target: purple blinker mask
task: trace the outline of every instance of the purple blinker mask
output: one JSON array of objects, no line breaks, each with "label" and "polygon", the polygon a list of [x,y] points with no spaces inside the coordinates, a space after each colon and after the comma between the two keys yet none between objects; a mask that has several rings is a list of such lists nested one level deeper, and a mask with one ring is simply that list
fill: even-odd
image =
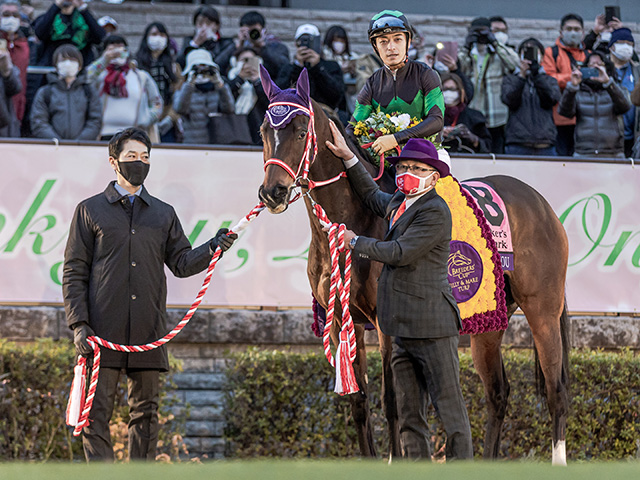
[{"label": "purple blinker mask", "polygon": [[[270,107],[267,109],[266,116],[272,128],[278,130],[287,126],[296,115],[304,115],[309,116],[308,110],[311,104],[308,74],[306,68],[303,69],[297,81],[296,88],[281,90],[272,80],[267,70],[260,64],[260,73],[261,81],[264,91],[270,101]],[[295,105],[271,105],[279,102],[287,102]]]}]

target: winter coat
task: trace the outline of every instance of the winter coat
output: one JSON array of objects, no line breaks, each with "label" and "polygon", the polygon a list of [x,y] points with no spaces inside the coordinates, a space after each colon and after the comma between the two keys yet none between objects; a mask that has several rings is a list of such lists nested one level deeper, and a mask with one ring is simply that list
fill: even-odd
[{"label": "winter coat", "polygon": [[[257,100],[253,108],[247,115],[247,119],[253,144],[262,145],[262,139],[260,135],[260,128],[264,120],[264,117],[269,104],[269,100],[265,93],[260,80],[256,80],[252,85],[257,96]],[[235,100],[237,101],[238,97],[240,94],[240,89],[244,83],[244,80],[239,76],[237,76],[230,81],[230,87]]]},{"label": "winter coat", "polygon": [[[45,13],[36,18],[33,24],[34,32],[41,42],[39,49],[39,54],[37,60],[37,65],[48,66],[52,65],[53,54],[57,47],[63,44],[72,43],[77,46],[71,39],[65,40],[52,40],[53,28],[56,16],[62,12],[54,2]],[[92,46],[100,44],[106,35],[105,29],[101,28],[87,7],[80,12],[88,28],[86,36],[86,43],[80,51],[83,57],[83,63],[86,67],[93,61],[94,57]],[[66,15],[61,15],[63,22],[67,24],[71,21],[71,17]]]},{"label": "winter coat", "polygon": [[96,140],[100,132],[102,121],[102,105],[97,92],[89,83],[84,75],[79,76],[68,88],[65,80],[51,73],[48,77],[49,83],[37,91],[32,107],[30,119],[32,135],[37,138],[53,138],[75,140]]},{"label": "winter coat", "polygon": [[[318,102],[326,105],[332,109],[336,109],[346,112],[346,103],[345,88],[341,66],[337,62],[321,59],[318,64],[307,69],[309,74],[310,94],[311,98]],[[283,89],[290,88],[296,85],[298,78],[302,71],[303,66],[291,63],[282,68],[276,82],[279,87]]]},{"label": "winter coat", "polygon": [[505,143],[521,145],[537,148],[554,145],[556,142],[557,130],[553,120],[553,107],[559,102],[561,95],[557,80],[539,71],[537,75],[528,74],[525,79],[519,75],[513,74],[503,77],[501,100],[509,107],[510,113],[506,128],[506,136]]},{"label": "winter coat", "polygon": [[[127,197],[117,192],[113,180],[103,192],[81,202],[75,210],[65,251],[63,274],[63,296],[68,325],[72,328],[76,323],[85,322],[103,339],[117,343],[129,345],[145,344],[163,337],[170,330],[166,312],[166,288],[165,264],[176,277],[188,277],[206,269],[212,257],[208,242],[192,250],[173,207],[150,195],[145,187],[131,208]],[[168,369],[166,346],[148,352],[127,354],[102,348],[101,366],[115,368]],[[126,207],[133,209],[131,216]]]},{"label": "winter coat", "polygon": [[233,38],[220,37],[218,40],[213,39],[209,39],[197,48],[191,44],[194,36],[184,37],[183,47],[181,52],[178,56],[176,60],[179,65],[184,69],[186,62],[186,57],[192,50],[199,49],[207,50],[211,55],[213,59],[218,65],[222,74],[225,76],[229,68],[230,59],[235,51],[237,49]]},{"label": "winter coat", "polygon": [[559,114],[568,117],[576,116],[575,141],[575,151],[578,155],[611,157],[622,156],[624,152],[624,129],[622,115],[629,109],[631,105],[622,89],[611,79],[606,88],[594,85],[590,82],[582,82],[578,87],[569,82],[566,87],[558,107]]},{"label": "winter coat", "polygon": [[20,72],[16,66],[12,66],[11,73],[6,77],[0,76],[0,137],[10,137],[15,138],[20,137],[20,124],[15,114],[12,98],[22,90],[22,85],[20,81]]},{"label": "winter coat", "polygon": [[455,125],[466,125],[470,131],[478,137],[478,143],[477,147],[465,139],[458,137],[451,138],[446,141],[443,140],[443,145],[447,148],[450,153],[469,153],[470,150],[476,153],[489,153],[491,148],[491,135],[486,125],[486,120],[484,116],[480,111],[467,107],[459,114]]},{"label": "winter coat", "polygon": [[19,29],[13,41],[9,40],[8,33],[0,30],[0,38],[7,40],[7,48],[10,54],[11,61],[18,69],[20,73],[20,80],[23,87],[19,93],[13,96],[14,109],[19,122],[22,122],[25,113],[26,101],[27,70],[30,60],[30,53],[29,42]]},{"label": "winter coat", "polygon": [[[581,48],[568,47],[563,44],[561,38],[557,37],[554,47],[547,47],[541,64],[547,74],[557,80],[561,93],[570,82],[573,67],[570,55],[577,62],[584,62],[586,56],[585,51]],[[558,126],[576,125],[576,118],[567,118],[559,114],[556,106],[554,109],[554,123]],[[554,58],[553,51],[558,50],[558,55]]]},{"label": "winter coat", "polygon": [[234,113],[234,100],[229,86],[225,83],[221,89],[216,89],[209,91],[201,91],[192,82],[185,82],[181,88],[174,96],[174,110],[179,114],[183,116],[184,138],[184,143],[199,144],[210,144],[209,130],[208,126],[209,122],[209,115],[215,113]]}]

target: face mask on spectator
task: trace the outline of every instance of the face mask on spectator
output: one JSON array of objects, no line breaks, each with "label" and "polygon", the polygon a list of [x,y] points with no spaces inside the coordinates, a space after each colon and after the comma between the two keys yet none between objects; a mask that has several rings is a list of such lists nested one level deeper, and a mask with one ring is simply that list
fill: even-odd
[{"label": "face mask on spectator", "polygon": [[119,56],[111,60],[110,63],[117,66],[123,66],[127,63],[129,55],[128,50],[125,49],[121,51]]},{"label": "face mask on spectator", "polygon": [[16,17],[10,16],[12,17],[0,17],[0,30],[2,30],[11,33],[15,33],[19,29],[20,25],[20,19]]},{"label": "face mask on spectator", "polygon": [[147,44],[150,50],[155,52],[162,51],[166,48],[168,41],[167,37],[160,35],[151,35],[147,37]]},{"label": "face mask on spectator", "polygon": [[602,43],[607,43],[610,41],[612,34],[613,33],[606,31],[608,32],[602,32],[600,35],[600,39]]},{"label": "face mask on spectator", "polygon": [[150,165],[137,159],[136,161],[124,162],[118,161],[118,167],[121,174],[131,185],[136,186],[142,185],[149,171]]},{"label": "face mask on spectator", "polygon": [[332,42],[332,48],[335,53],[339,55],[345,52],[346,48],[346,44],[344,42],[340,41],[336,41]]},{"label": "face mask on spectator", "polygon": [[459,101],[460,97],[460,93],[456,90],[445,90],[444,89],[443,94],[445,105],[450,106],[456,105]]},{"label": "face mask on spectator", "polygon": [[439,60],[436,60],[434,63],[433,67],[436,71],[441,72],[449,72],[449,68],[443,63]]},{"label": "face mask on spectator", "polygon": [[62,78],[68,78],[77,76],[79,69],[79,64],[76,60],[66,59],[58,62],[56,66],[58,74]]},{"label": "face mask on spectator", "polygon": [[610,49],[611,53],[620,60],[624,62],[628,61],[632,58],[634,50],[632,45],[620,43],[615,43],[612,49]]},{"label": "face mask on spectator", "polygon": [[205,84],[211,82],[211,77],[207,75],[201,74],[199,74],[195,76],[194,81],[195,84]]},{"label": "face mask on spectator", "polygon": [[576,47],[580,45],[583,36],[582,32],[578,31],[562,31],[562,40],[565,45],[570,46]]},{"label": "face mask on spectator", "polygon": [[508,38],[508,33],[499,31],[500,32],[495,32],[494,35],[497,41],[501,44],[506,45],[509,37]]}]

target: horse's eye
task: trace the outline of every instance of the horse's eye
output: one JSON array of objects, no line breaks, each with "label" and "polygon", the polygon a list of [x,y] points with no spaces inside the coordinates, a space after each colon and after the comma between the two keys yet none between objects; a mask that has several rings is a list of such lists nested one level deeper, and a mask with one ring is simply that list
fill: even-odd
[{"label": "horse's eye", "polygon": [[301,131],[298,136],[298,139],[301,140],[305,138],[307,134],[307,131]]}]

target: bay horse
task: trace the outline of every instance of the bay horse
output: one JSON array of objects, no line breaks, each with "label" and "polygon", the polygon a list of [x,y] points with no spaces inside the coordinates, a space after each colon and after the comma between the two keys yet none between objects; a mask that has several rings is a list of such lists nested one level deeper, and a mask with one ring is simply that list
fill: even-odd
[{"label": "bay horse", "polygon": [[[508,318],[520,307],[529,324],[535,344],[537,387],[546,398],[553,425],[552,434],[553,464],[566,464],[565,438],[569,399],[568,352],[570,348],[567,311],[564,292],[568,257],[568,241],[563,227],[551,207],[537,191],[515,178],[504,176],[492,176],[481,179],[500,195],[505,203],[512,234],[514,271],[504,271]],[[273,127],[269,111],[261,127],[265,172],[258,196],[271,213],[281,213],[286,210],[294,190],[298,184],[306,194],[304,198],[312,233],[307,272],[313,295],[322,307],[328,307],[331,263],[328,239],[313,211],[312,200],[322,206],[333,223],[343,223],[357,234],[382,239],[388,227],[387,221],[371,214],[342,175],[344,164],[325,145],[326,140],[332,140],[328,117],[319,104],[310,99],[306,70],[301,74],[295,89],[280,90],[262,70],[262,83],[271,104],[294,98],[309,110],[307,114],[291,114],[287,123]],[[396,418],[396,409],[390,361],[392,340],[380,330],[376,316],[377,279],[381,271],[381,263],[353,257],[350,308],[355,325],[357,352],[353,367],[360,392],[349,395],[362,456],[376,456],[369,416],[366,355],[364,340],[365,323],[369,322],[376,326],[382,360],[382,404],[390,431],[390,457],[401,454]],[[484,458],[497,458],[499,451],[501,430],[508,404],[509,386],[501,353],[502,331],[471,335],[471,349],[474,365],[483,383],[488,409],[483,454]],[[317,153],[309,159],[308,179],[317,182],[333,179],[331,183],[310,189],[310,183],[300,180],[308,139],[317,137]],[[353,151],[373,176],[376,168],[364,159],[359,147],[347,137]],[[385,175],[377,182],[384,191],[393,192],[396,186],[390,175]],[[339,321],[333,321],[332,339],[337,346]],[[335,122],[344,136],[344,129],[339,122]]]}]

